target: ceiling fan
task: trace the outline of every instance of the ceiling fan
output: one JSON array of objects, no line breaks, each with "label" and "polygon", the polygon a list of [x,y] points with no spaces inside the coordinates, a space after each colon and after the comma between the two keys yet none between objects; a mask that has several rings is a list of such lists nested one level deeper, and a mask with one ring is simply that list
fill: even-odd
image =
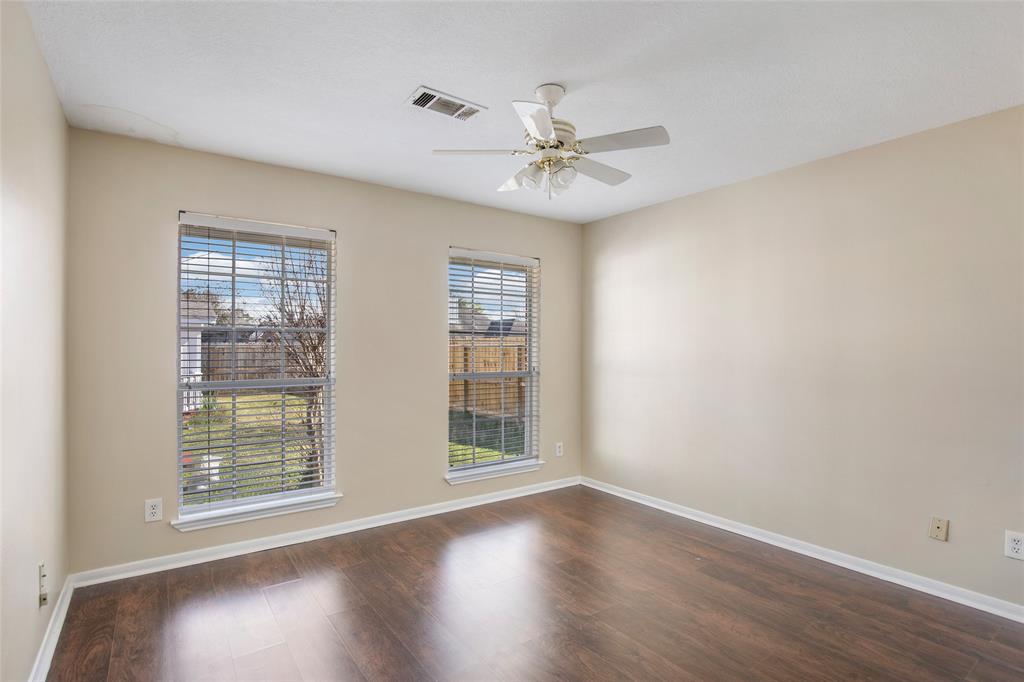
[{"label": "ceiling fan", "polygon": [[559,194],[569,188],[579,173],[609,185],[618,185],[630,178],[631,174],[587,158],[592,154],[604,152],[669,144],[669,135],[663,126],[655,126],[577,140],[575,126],[568,121],[552,117],[553,109],[565,96],[565,88],[556,84],[544,84],[534,90],[539,102],[516,101],[512,103],[525,128],[525,149],[450,149],[434,150],[434,154],[455,155],[485,155],[538,156],[498,188],[498,192],[525,188],[546,191],[549,197]]}]

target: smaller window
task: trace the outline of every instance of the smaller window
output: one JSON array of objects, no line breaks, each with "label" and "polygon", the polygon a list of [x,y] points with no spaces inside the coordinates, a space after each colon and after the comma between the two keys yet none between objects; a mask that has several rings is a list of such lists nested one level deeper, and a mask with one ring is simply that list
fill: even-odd
[{"label": "smaller window", "polygon": [[492,473],[516,468],[510,465],[537,462],[539,446],[539,260],[452,248],[449,255],[449,412],[448,459],[449,475],[476,470]]}]

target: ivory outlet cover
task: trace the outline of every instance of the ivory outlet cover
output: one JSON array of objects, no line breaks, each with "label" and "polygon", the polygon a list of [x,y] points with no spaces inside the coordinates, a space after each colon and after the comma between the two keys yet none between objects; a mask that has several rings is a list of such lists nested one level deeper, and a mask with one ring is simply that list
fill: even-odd
[{"label": "ivory outlet cover", "polygon": [[949,524],[949,520],[936,517],[932,517],[929,532],[929,537],[944,542],[948,541]]}]

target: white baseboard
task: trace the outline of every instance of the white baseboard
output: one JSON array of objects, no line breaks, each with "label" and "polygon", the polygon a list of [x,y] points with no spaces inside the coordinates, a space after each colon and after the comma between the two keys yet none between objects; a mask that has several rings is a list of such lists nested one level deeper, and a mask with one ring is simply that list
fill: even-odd
[{"label": "white baseboard", "polygon": [[786,549],[861,573],[935,596],[1018,622],[1024,623],[1024,606],[1015,603],[979,593],[878,563],[717,516],[651,496],[582,476],[583,485],[663,511]]},{"label": "white baseboard", "polygon": [[49,622],[35,659],[29,679],[33,682],[43,682],[46,678],[59,637],[69,606],[73,589],[71,582],[71,576],[67,576],[50,616]]},{"label": "white baseboard", "polygon": [[432,504],[314,528],[147,559],[75,573],[68,576],[52,615],[32,671],[31,680],[45,680],[67,611],[71,596],[75,588],[251,553],[400,522],[581,484],[581,476],[566,478]]}]

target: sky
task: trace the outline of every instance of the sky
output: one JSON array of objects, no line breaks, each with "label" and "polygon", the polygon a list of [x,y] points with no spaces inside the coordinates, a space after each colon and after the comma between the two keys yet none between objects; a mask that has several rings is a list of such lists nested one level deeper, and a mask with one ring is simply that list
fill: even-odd
[{"label": "sky", "polygon": [[[526,319],[528,303],[527,271],[520,267],[497,268],[476,264],[451,262],[448,269],[450,323],[458,321],[458,300],[464,300],[491,319]],[[278,282],[282,266],[281,245],[241,241],[236,242],[235,273],[235,297],[237,309],[258,320],[276,309],[269,297],[276,299],[280,290]],[[230,307],[232,272],[232,246],[230,240],[203,236],[183,235],[181,239],[181,289],[208,292],[221,298],[226,307]],[[284,252],[285,275],[302,276],[304,268],[300,267],[310,255],[310,249],[288,246]],[[317,251],[322,254],[326,264],[327,251]]]}]

